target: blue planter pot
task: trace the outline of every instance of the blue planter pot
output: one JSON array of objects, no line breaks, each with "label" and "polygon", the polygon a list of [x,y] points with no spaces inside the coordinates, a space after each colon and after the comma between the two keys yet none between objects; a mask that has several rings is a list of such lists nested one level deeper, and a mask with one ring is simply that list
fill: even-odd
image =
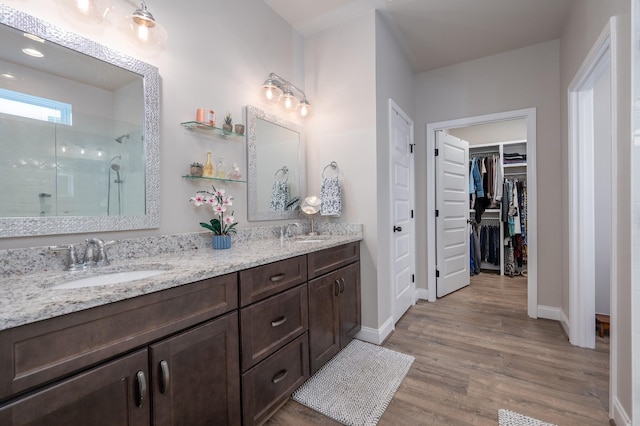
[{"label": "blue planter pot", "polygon": [[212,238],[212,243],[213,249],[229,249],[231,246],[231,236],[227,235],[214,235]]}]

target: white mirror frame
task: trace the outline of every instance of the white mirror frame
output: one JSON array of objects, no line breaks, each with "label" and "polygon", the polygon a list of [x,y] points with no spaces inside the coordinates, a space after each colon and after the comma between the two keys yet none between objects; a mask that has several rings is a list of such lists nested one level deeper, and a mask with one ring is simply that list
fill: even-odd
[{"label": "white mirror frame", "polygon": [[67,31],[5,5],[0,5],[0,23],[39,36],[46,40],[141,75],[143,79],[144,105],[145,179],[145,214],[136,216],[77,216],[0,218],[0,238],[125,230],[159,228],[160,224],[160,205],[159,201],[160,189],[159,162],[159,70],[151,65],[123,54],[76,34]]},{"label": "white mirror frame", "polygon": [[299,170],[299,181],[300,194],[301,200],[306,188],[306,160],[304,136],[300,125],[285,120],[275,115],[266,112],[249,104],[247,107],[247,130],[248,152],[248,221],[292,219],[300,217],[300,213],[298,209],[291,211],[272,211],[258,210],[257,196],[258,192],[257,161],[257,145],[259,142],[256,130],[257,120],[260,119],[267,121],[296,132],[300,134],[300,145],[298,162]]}]

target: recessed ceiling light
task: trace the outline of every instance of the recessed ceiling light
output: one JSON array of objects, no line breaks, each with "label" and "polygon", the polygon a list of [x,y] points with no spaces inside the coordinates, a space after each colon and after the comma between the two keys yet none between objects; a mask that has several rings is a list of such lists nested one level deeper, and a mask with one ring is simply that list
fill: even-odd
[{"label": "recessed ceiling light", "polygon": [[24,36],[32,40],[42,43],[46,42],[45,41],[44,39],[36,35],[29,33],[23,33]]},{"label": "recessed ceiling light", "polygon": [[1,74],[0,75],[1,77],[6,79],[9,80],[15,80],[16,77],[14,75],[7,73],[3,73]]},{"label": "recessed ceiling light", "polygon": [[35,49],[29,48],[25,48],[21,50],[23,51],[22,52],[30,56],[40,58],[44,56],[41,52]]}]

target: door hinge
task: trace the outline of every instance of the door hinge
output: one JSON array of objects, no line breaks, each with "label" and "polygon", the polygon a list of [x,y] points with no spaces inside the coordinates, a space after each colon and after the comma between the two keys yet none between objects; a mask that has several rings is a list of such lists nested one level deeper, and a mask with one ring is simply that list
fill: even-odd
[{"label": "door hinge", "polygon": [[415,283],[415,274],[412,274],[412,283]]},{"label": "door hinge", "polygon": [[414,153],[414,145],[416,144],[409,144],[410,148],[410,153]]},{"label": "door hinge", "polygon": [[410,211],[410,217],[413,218],[414,218],[414,211],[412,208]]},{"label": "door hinge", "polygon": [[438,217],[439,217],[439,210],[436,210],[435,212],[435,216]]},{"label": "door hinge", "polygon": [[440,275],[439,270],[436,270],[436,278],[439,278]]},{"label": "door hinge", "polygon": [[439,150],[437,147],[435,150],[435,156],[439,156]]}]

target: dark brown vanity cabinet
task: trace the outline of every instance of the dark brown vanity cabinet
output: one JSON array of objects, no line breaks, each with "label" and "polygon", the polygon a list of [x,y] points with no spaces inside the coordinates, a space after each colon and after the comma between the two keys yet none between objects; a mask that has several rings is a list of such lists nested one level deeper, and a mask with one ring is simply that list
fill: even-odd
[{"label": "dark brown vanity cabinet", "polygon": [[[314,275],[319,277],[309,281],[309,318],[310,374],[314,373],[350,342],[361,328],[360,277],[359,245],[355,243],[315,253],[309,254],[310,275]],[[326,267],[329,263],[333,267]]]},{"label": "dark brown vanity cabinet", "polygon": [[105,364],[5,405],[0,408],[0,424],[5,425],[61,426],[80,425],[98,425],[111,426],[134,425],[150,425],[150,407],[149,392],[146,384],[149,376],[147,367],[148,361],[146,348]]},{"label": "dark brown vanity cabinet", "polygon": [[248,425],[260,424],[267,420],[309,376],[308,327],[308,301],[306,255],[280,261],[240,272],[240,288],[241,300],[240,321],[242,380],[243,424]]},{"label": "dark brown vanity cabinet", "polygon": [[5,330],[0,332],[0,425],[93,425],[251,425],[264,423],[307,378],[349,342],[360,328],[360,282],[359,243],[355,242],[225,275]]},{"label": "dark brown vanity cabinet", "polygon": [[160,424],[240,424],[240,397],[238,323],[237,304],[237,274],[230,274],[103,306],[4,331],[0,335],[0,393],[5,402],[0,405],[0,425],[76,425],[139,425]]}]

